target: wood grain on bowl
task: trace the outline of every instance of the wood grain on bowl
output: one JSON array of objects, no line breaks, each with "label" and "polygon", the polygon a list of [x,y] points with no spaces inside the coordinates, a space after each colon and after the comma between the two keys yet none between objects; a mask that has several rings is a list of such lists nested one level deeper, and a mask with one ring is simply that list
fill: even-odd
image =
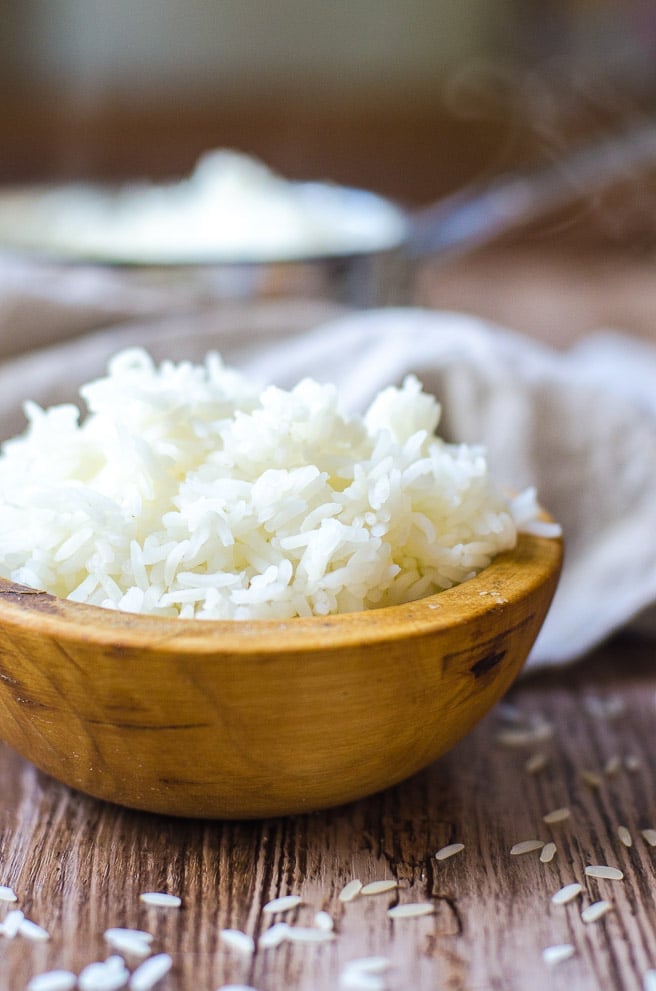
[{"label": "wood grain on bowl", "polygon": [[0,580],[0,736],[43,771],[81,791],[131,807],[184,816],[247,818],[313,810],[347,802],[399,782],[436,759],[472,728],[509,687],[522,666],[545,617],[558,580],[562,556],[561,541],[522,534],[514,551],[499,555],[481,574],[457,587],[405,605],[357,613],[286,621],[203,622],[135,615],[78,604]]}]

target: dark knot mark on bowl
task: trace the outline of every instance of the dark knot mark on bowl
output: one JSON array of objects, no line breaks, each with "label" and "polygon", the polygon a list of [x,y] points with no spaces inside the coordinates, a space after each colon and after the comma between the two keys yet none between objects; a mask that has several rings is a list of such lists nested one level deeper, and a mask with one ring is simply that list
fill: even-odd
[{"label": "dark knot mark on bowl", "polygon": [[470,671],[477,679],[487,674],[501,663],[507,652],[505,649],[491,652],[478,660],[471,666]]}]

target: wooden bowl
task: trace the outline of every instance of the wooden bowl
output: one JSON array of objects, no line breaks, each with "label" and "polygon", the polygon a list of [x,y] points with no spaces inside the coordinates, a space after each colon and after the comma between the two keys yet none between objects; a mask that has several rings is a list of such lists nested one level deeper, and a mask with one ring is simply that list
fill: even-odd
[{"label": "wooden bowl", "polygon": [[211,622],[139,616],[74,603],[0,579],[0,736],[37,767],[75,789],[130,807],[181,816],[229,818],[261,817],[308,811],[348,802],[396,783],[432,762],[472,728],[504,694],[523,665],[549,607],[561,567],[561,541],[522,535],[515,550],[501,555],[478,576],[450,590],[405,605],[322,618],[275,621]]}]

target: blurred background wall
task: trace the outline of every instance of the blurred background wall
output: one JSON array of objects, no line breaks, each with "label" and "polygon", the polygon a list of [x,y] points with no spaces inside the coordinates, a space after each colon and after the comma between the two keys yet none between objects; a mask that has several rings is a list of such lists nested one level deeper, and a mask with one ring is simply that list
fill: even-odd
[{"label": "blurred background wall", "polygon": [[0,78],[6,111],[0,122],[0,182],[67,177],[119,178],[132,175],[171,176],[187,171],[203,149],[230,145],[260,156],[290,176],[328,178],[372,187],[411,203],[439,196],[473,178],[562,152],[573,139],[650,111],[656,50],[656,4],[651,0],[111,0],[6,0],[0,9]]}]

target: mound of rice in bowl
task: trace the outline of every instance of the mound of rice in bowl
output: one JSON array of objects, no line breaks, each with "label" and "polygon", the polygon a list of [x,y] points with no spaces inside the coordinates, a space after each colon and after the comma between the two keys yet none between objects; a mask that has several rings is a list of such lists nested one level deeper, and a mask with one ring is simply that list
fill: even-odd
[{"label": "mound of rice in bowl", "polygon": [[107,376],[80,389],[89,412],[83,420],[74,404],[42,409],[30,401],[24,406],[29,426],[24,434],[5,443],[0,456],[0,576],[59,596],[112,609],[200,619],[278,619],[352,611],[409,601],[460,583],[487,566],[496,553],[514,547],[519,524],[535,520],[538,508],[531,490],[512,503],[494,488],[482,448],[449,444],[435,436],[441,408],[413,377],[380,393],[363,416],[344,413],[335,388],[306,378],[290,391],[271,386],[261,391],[211,353],[202,365],[166,362],[157,367],[145,351],[130,348],[111,360]]}]

